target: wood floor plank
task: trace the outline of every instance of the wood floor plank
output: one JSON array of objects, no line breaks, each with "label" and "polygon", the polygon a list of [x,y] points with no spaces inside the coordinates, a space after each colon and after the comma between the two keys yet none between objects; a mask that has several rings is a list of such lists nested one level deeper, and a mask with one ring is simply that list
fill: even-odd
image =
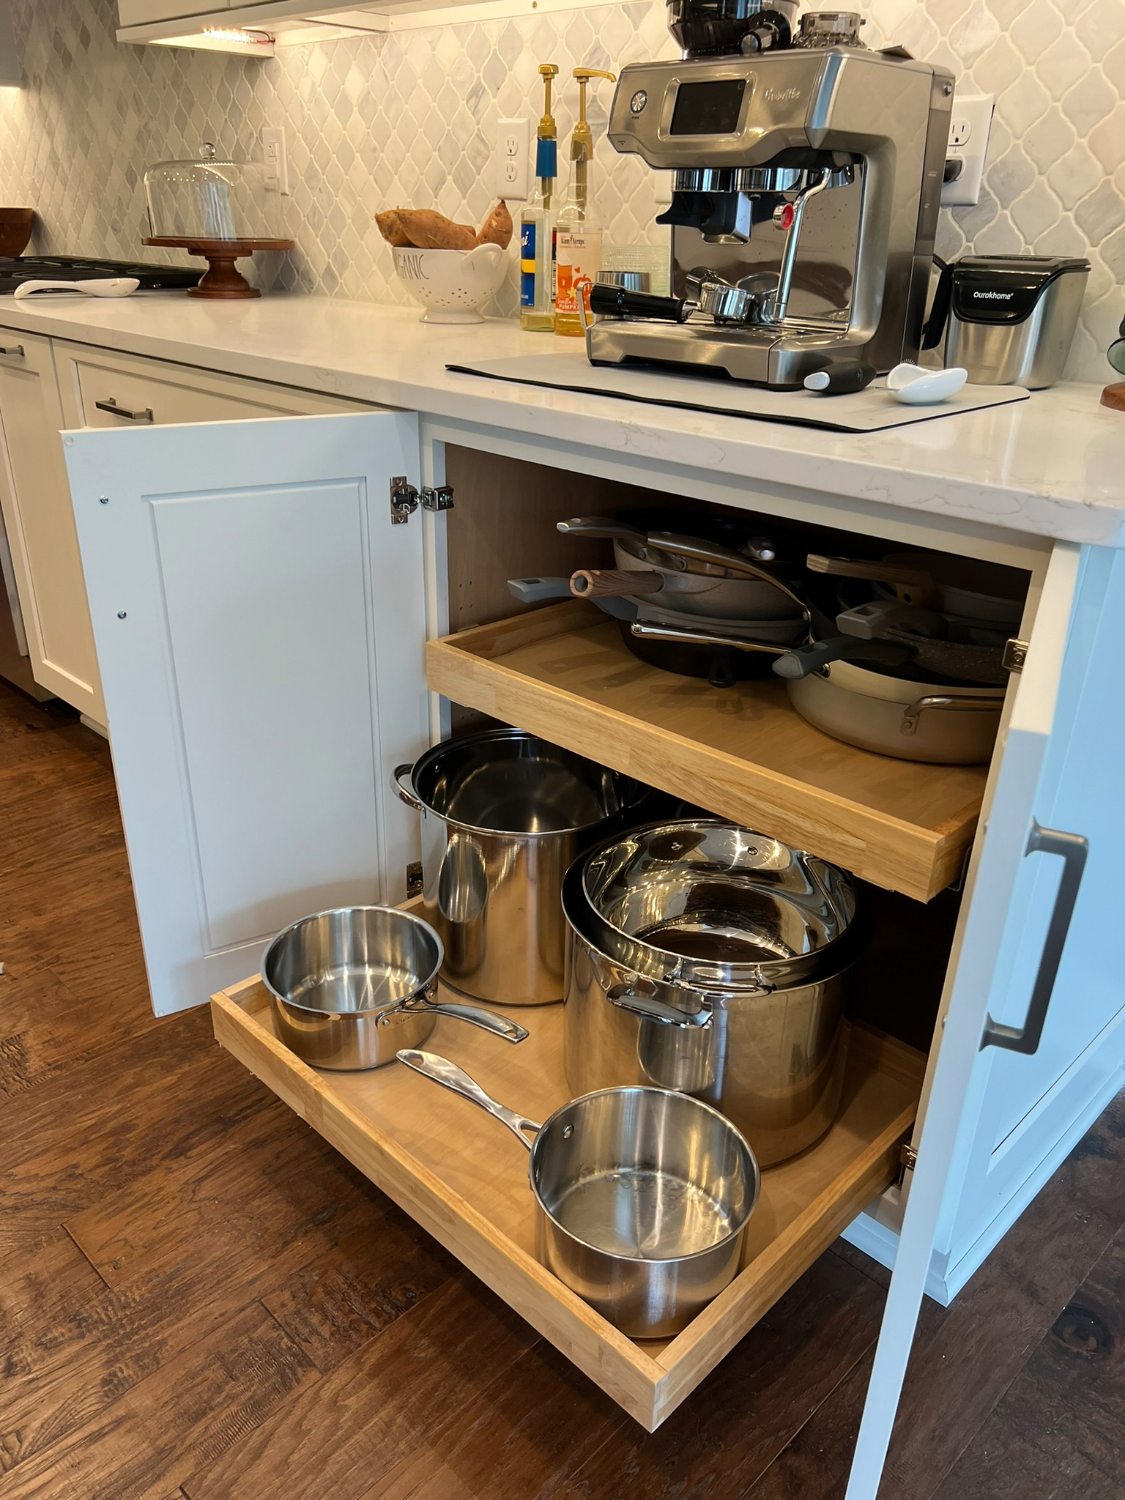
[{"label": "wood floor plank", "polygon": [[384,1210],[374,1222],[347,1229],[332,1246],[323,1238],[308,1261],[261,1301],[323,1374],[329,1371],[413,1306],[459,1272],[458,1262],[387,1199]]},{"label": "wood floor plank", "polygon": [[468,1405],[433,1441],[425,1436],[399,1464],[362,1493],[361,1500],[489,1500],[501,1496],[516,1500],[548,1494],[568,1472],[589,1462],[625,1418],[619,1408],[552,1346],[541,1340],[500,1374],[483,1405]]},{"label": "wood floor plank", "polygon": [[1125,1416],[1125,1233],[1119,1233],[1045,1335],[1013,1383],[934,1494],[933,1500],[1060,1500],[1073,1496],[1088,1500],[1120,1500],[1125,1493],[1125,1452],[1122,1441]]},{"label": "wood floor plank", "polygon": [[647,1434],[636,1424],[624,1418],[595,1456],[573,1472],[566,1481],[543,1492],[553,1500],[618,1500],[633,1495],[649,1500],[696,1500],[742,1496],[770,1465],[791,1434],[807,1421],[870,1347],[877,1331],[882,1295],[869,1279],[829,1254],[820,1258],[699,1388],[655,1434]]},{"label": "wood floor plank", "polygon": [[[364,1269],[372,1288],[381,1284],[385,1270],[392,1286],[413,1262],[431,1261],[430,1284],[436,1285],[450,1274],[452,1263],[431,1253],[426,1235],[408,1236],[400,1227],[407,1221],[384,1195],[272,1096],[254,1113],[231,1125],[222,1136],[139,1178],[66,1221],[67,1231],[109,1285],[145,1290],[182,1284],[209,1275],[242,1277],[242,1267],[273,1267],[284,1254],[286,1271],[304,1270],[303,1290],[310,1291],[316,1274],[309,1259],[332,1252],[342,1235],[368,1236],[370,1243]],[[275,1281],[267,1288],[278,1293],[270,1311],[296,1316],[297,1308]],[[311,1312],[301,1331],[312,1340],[316,1319]]]},{"label": "wood floor plank", "polygon": [[294,1394],[319,1382],[319,1373],[260,1305],[255,1304],[154,1371],[93,1419],[24,1458],[19,1452],[3,1455],[9,1467],[1,1483],[5,1500],[146,1500],[162,1500],[196,1466],[219,1457],[255,1429]]},{"label": "wood floor plank", "polygon": [[497,1423],[505,1418],[491,1396],[498,1379],[537,1339],[531,1328],[464,1272],[430,1295],[252,1432],[220,1460],[202,1464],[180,1481],[190,1500],[256,1500],[282,1493],[306,1500],[354,1500],[426,1442],[440,1445],[452,1419],[468,1409],[489,1410]]},{"label": "wood floor plank", "polygon": [[[1083,1277],[1113,1239],[1125,1214],[1125,1098],[1123,1094],[1112,1104],[948,1309],[925,1300],[888,1458],[883,1491],[886,1500],[927,1500],[973,1439]],[[843,1493],[870,1372],[867,1364],[852,1373],[751,1491],[751,1500],[835,1500]],[[857,1265],[864,1257],[841,1244],[840,1256]],[[872,1266],[873,1281],[884,1282],[886,1273]]]}]

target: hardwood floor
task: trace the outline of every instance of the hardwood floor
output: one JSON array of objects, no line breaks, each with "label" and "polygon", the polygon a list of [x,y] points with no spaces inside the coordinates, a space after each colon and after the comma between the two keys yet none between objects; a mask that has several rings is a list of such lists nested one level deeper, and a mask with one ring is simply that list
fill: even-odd
[{"label": "hardwood floor", "polygon": [[[149,1007],[107,747],[59,705],[40,706],[0,683],[0,1263],[0,1497],[8,1500],[560,1500],[841,1500],[878,1324],[887,1274],[842,1242],[821,1259],[657,1434],[647,1435],[213,1043],[206,1009],[157,1022]],[[1125,1098],[1107,1112],[950,1310],[926,1304],[882,1500],[1117,1500],[1125,1490]]]}]

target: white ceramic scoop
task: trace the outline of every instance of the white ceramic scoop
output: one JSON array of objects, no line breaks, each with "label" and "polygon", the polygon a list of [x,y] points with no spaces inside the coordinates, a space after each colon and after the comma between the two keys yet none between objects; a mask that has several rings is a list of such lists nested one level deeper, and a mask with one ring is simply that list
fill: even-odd
[{"label": "white ceramic scoop", "polygon": [[127,297],[139,287],[139,279],[130,277],[118,277],[74,281],[62,280],[33,279],[20,283],[14,293],[14,299],[18,300],[40,292],[72,292],[97,297]]},{"label": "white ceramic scoop", "polygon": [[902,363],[890,371],[886,380],[887,390],[901,403],[915,405],[936,404],[951,398],[963,388],[967,380],[967,371],[959,366],[938,370],[928,370],[909,363]]}]

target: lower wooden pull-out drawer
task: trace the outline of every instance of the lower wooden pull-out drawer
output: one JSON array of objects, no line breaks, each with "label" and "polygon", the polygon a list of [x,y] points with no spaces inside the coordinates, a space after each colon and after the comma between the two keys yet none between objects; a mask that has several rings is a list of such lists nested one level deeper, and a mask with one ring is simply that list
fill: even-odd
[{"label": "lower wooden pull-out drawer", "polygon": [[[924,1061],[920,1054],[867,1030],[853,1028],[844,1094],[836,1122],[821,1142],[800,1156],[764,1172],[761,1197],[748,1229],[743,1267],[734,1282],[673,1341],[638,1343],[626,1338],[539,1264],[534,1255],[534,1219],[525,1151],[495,1122],[467,1103],[397,1064],[361,1073],[320,1072],[304,1064],[277,1039],[267,992],[257,977],[211,998],[214,1029],[219,1042],[646,1428],[652,1431],[671,1413],[844,1228],[896,1176],[899,1148],[915,1117]],[[562,1007],[557,1005],[519,1012],[531,1036],[513,1047],[464,1024],[440,1018],[426,1048],[457,1060],[495,1097],[540,1121],[571,1096],[562,1071]]]}]

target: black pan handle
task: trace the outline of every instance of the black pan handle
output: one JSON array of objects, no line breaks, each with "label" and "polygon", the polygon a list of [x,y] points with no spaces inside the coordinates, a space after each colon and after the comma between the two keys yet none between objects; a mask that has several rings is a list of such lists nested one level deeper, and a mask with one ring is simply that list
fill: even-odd
[{"label": "black pan handle", "polygon": [[686,299],[659,296],[607,285],[596,284],[590,289],[589,304],[591,312],[604,316],[624,316],[629,315],[678,322],[685,321],[687,304]]}]

